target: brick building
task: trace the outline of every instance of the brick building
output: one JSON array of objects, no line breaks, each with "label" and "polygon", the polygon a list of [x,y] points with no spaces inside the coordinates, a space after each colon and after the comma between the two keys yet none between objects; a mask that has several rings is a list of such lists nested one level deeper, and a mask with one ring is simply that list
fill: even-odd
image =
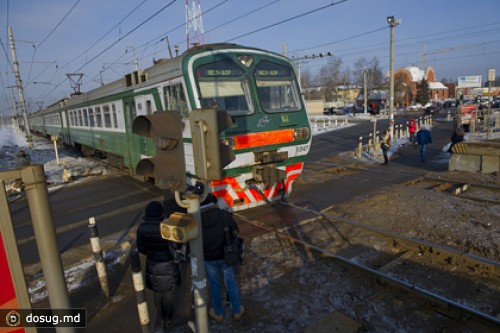
[{"label": "brick building", "polygon": [[395,104],[400,106],[403,105],[411,105],[414,101],[417,94],[417,85],[421,82],[424,77],[427,81],[429,86],[430,98],[433,99],[445,99],[449,98],[449,89],[440,82],[437,82],[435,72],[432,67],[427,67],[425,71],[415,66],[410,66],[397,69],[394,74],[395,90]]}]

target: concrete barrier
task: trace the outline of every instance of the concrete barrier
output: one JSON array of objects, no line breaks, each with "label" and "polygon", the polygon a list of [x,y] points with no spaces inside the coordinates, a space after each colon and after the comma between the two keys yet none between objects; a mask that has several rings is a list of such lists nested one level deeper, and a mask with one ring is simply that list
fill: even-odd
[{"label": "concrete barrier", "polygon": [[458,171],[479,172],[486,174],[494,173],[500,171],[500,142],[474,142],[472,143],[459,143],[453,146],[452,149],[453,154],[451,155],[449,163],[449,171]]}]

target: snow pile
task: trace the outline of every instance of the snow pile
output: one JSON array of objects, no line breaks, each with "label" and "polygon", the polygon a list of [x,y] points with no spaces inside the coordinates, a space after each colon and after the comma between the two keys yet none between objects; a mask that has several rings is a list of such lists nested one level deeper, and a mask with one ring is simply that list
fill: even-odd
[{"label": "snow pile", "polygon": [[[25,151],[33,164],[43,164],[48,184],[60,184],[65,182],[63,175],[66,168],[67,172],[67,178],[74,179],[85,176],[98,175],[105,175],[109,173],[109,169],[103,163],[86,158],[82,158],[80,153],[71,148],[58,146],[59,165],[57,162],[53,143],[47,139],[33,136],[33,148],[29,147],[23,133],[18,133],[10,126],[0,127],[0,172],[14,169],[16,156],[21,150]],[[19,192],[19,185],[14,182],[7,182],[6,189],[8,193]]]}]

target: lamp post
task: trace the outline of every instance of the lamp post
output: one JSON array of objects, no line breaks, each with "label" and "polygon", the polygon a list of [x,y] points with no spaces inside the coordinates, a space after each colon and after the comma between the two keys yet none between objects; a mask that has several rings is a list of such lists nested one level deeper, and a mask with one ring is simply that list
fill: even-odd
[{"label": "lamp post", "polygon": [[392,141],[394,134],[394,27],[401,24],[401,19],[394,19],[394,16],[388,16],[387,21],[390,27],[390,86],[389,103],[390,135]]}]

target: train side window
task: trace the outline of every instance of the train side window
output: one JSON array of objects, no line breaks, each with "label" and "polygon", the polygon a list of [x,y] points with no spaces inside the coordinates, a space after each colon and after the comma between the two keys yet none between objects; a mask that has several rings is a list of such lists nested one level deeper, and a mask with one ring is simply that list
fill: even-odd
[{"label": "train side window", "polygon": [[101,110],[99,106],[98,106],[96,107],[95,108],[95,117],[96,127],[103,127],[102,124],[102,117]]},{"label": "train side window", "polygon": [[87,109],[83,109],[83,125],[87,127],[88,127],[88,114]]},{"label": "train side window", "polygon": [[112,107],[112,116],[114,128],[118,128],[118,125],[117,112],[115,104],[113,102]]},{"label": "train side window", "polygon": [[111,118],[110,109],[108,105],[103,105],[104,124],[106,128],[111,128]]},{"label": "train side window", "polygon": [[146,114],[148,115],[152,114],[152,104],[150,100],[147,100],[146,103]]},{"label": "train side window", "polygon": [[88,111],[89,117],[89,121],[90,127],[94,127],[95,126],[94,119],[94,112],[92,107],[89,107]]}]

